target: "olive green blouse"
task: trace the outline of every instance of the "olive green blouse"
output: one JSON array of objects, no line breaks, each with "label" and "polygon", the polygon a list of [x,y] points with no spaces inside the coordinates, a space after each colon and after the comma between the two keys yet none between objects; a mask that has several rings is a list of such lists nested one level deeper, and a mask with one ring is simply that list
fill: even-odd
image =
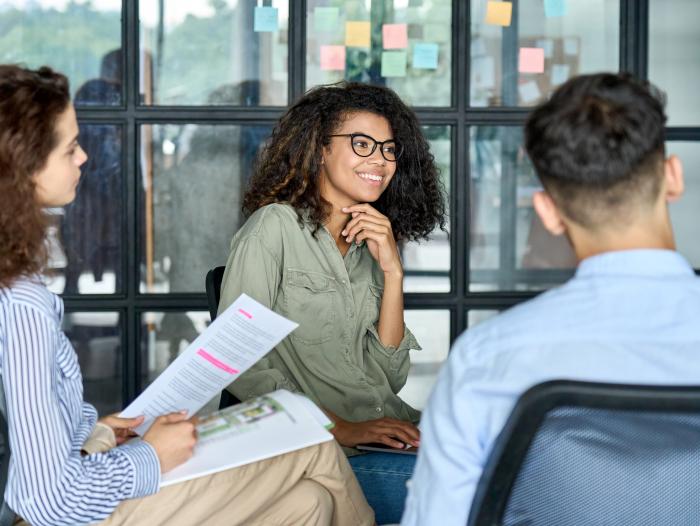
[{"label": "olive green blouse", "polygon": [[383,290],[383,274],[365,244],[353,244],[343,258],[329,232],[323,227],[314,238],[312,225],[300,225],[296,211],[287,204],[271,204],[256,211],[234,236],[223,282],[219,312],[229,306],[241,293],[245,293],[280,314],[298,323],[299,327],[267,355],[229,386],[229,390],[242,401],[280,388],[302,392],[318,404],[349,421],[365,421],[386,416],[412,422],[418,421],[421,414],[396,395],[405,383],[409,369],[409,349],[421,349],[408,328],[398,347],[383,346],[376,329]]}]

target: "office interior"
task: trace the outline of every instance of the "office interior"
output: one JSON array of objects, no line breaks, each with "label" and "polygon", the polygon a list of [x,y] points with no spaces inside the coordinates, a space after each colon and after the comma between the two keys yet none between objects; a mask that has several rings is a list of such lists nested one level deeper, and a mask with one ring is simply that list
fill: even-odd
[{"label": "office interior", "polygon": [[50,289],[65,298],[65,330],[77,352],[84,378],[85,398],[103,414],[116,412],[135,398],[210,322],[204,283],[208,269],[225,264],[232,236],[242,224],[241,200],[258,152],[286,107],[309,88],[346,79],[391,87],[416,110],[448,191],[449,218],[447,231],[436,230],[427,241],[406,243],[400,247],[405,269],[405,319],[423,348],[412,352],[411,373],[401,396],[414,407],[422,408],[453,340],[465,329],[565,281],[574,271],[575,259],[566,239],[550,237],[535,216],[530,197],[540,187],[522,146],[522,126],[532,108],[573,75],[602,71],[629,71],[658,85],[668,94],[667,152],[681,156],[686,168],[686,196],[670,208],[680,251],[697,269],[700,265],[697,211],[700,200],[700,110],[695,93],[700,81],[700,3],[694,0],[516,0],[506,21],[488,12],[488,0],[362,0],[3,0],[0,4],[0,63],[47,64],[69,76],[80,125],[80,141],[89,156],[75,203],[52,211]]}]

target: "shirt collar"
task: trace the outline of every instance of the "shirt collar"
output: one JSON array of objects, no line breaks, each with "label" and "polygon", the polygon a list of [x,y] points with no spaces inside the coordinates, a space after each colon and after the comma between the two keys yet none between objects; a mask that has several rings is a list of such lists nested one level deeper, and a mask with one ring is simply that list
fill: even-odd
[{"label": "shirt collar", "polygon": [[636,249],[607,252],[589,257],[581,261],[576,272],[576,277],[588,277],[609,274],[629,275],[658,277],[663,276],[694,276],[694,270],[687,260],[677,252],[672,250],[652,249]]}]

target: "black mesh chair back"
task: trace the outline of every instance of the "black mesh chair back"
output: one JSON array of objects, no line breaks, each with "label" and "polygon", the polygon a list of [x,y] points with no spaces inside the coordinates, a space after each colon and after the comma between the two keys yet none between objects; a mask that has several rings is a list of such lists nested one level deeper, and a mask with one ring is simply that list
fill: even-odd
[{"label": "black mesh chair back", "polygon": [[0,495],[2,499],[0,506],[0,526],[10,526],[14,524],[16,517],[15,513],[8,507],[4,499],[5,488],[7,484],[10,458],[10,451],[8,427],[6,416],[6,404],[2,382],[2,376],[0,376]]},{"label": "black mesh chair back", "polygon": [[649,526],[670,525],[687,526],[700,524],[700,387],[637,386],[556,381],[535,386],[521,397],[494,446],[479,483],[469,517],[469,526],[598,526]]},{"label": "black mesh chair back", "polygon": [[[212,321],[216,319],[218,312],[218,307],[221,295],[221,290],[225,268],[224,266],[219,266],[210,270],[206,275],[205,282],[208,306],[210,312],[210,316]],[[240,403],[240,400],[224,388],[221,394],[219,409],[221,409]]]}]

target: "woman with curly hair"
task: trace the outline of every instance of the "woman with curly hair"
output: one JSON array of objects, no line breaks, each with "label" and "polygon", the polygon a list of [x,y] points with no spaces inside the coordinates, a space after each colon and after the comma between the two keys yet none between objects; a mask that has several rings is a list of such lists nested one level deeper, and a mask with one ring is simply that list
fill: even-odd
[{"label": "woman with curly hair", "polygon": [[279,122],[261,155],[244,200],[244,210],[250,217],[233,239],[224,279],[219,310],[223,310],[243,292],[299,324],[298,328],[257,364],[228,387],[241,400],[280,388],[303,392],[324,409],[335,422],[334,436],[345,449],[379,523],[399,522],[414,456],[384,453],[358,454],[357,444],[380,443],[395,449],[419,446],[420,434],[416,425],[421,414],[396,395],[406,382],[409,366],[409,350],[421,348],[403,322],[403,270],[397,243],[426,237],[437,226],[444,227],[444,197],[434,160],[414,114],[391,89],[354,82],[314,88],[289,109]]},{"label": "woman with curly hair", "polygon": [[[82,379],[75,351],[61,329],[64,304],[44,287],[39,274],[46,264],[46,222],[42,207],[61,207],[73,201],[80,176],[80,166],[88,159],[78,143],[78,128],[65,77],[45,67],[35,71],[13,66],[0,66],[0,380],[0,408],[6,420],[10,451],[9,470],[0,517],[5,524],[9,508],[33,525],[85,524],[103,520],[102,525],[251,525],[274,524],[371,526],[374,517],[340,448],[333,441],[160,489],[160,476],[191,457],[196,440],[195,424],[180,412],[159,417],[141,439],[124,443],[143,418],[124,419],[112,414],[98,421],[94,407],[83,401]],[[3,462],[8,453],[4,443]]]}]

